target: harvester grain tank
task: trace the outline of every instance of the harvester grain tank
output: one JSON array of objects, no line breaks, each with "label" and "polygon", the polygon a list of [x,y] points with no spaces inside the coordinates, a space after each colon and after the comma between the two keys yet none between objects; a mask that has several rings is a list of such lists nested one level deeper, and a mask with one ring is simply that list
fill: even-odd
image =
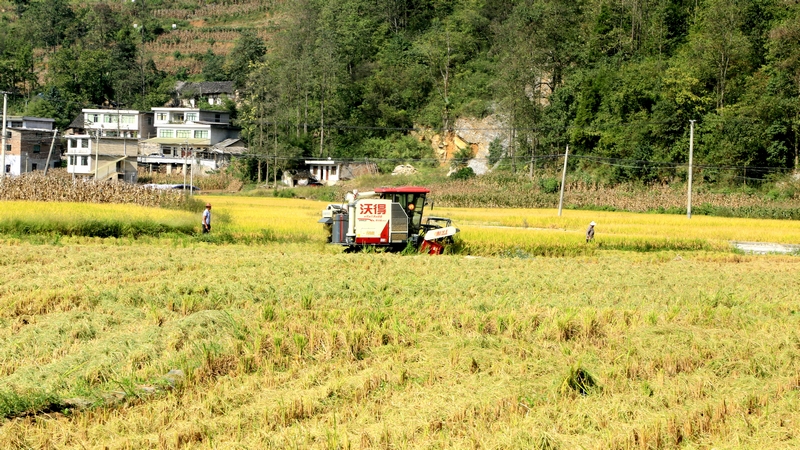
[{"label": "harvester grain tank", "polygon": [[349,251],[356,251],[367,247],[384,248],[393,251],[400,251],[412,247],[429,254],[442,254],[446,245],[453,242],[453,236],[460,231],[452,226],[451,219],[440,217],[428,217],[423,223],[423,212],[426,205],[426,195],[431,191],[423,187],[409,186],[393,188],[379,188],[369,192],[359,192],[355,190],[347,194],[345,204],[329,204],[323,212],[319,223],[323,223],[328,236],[329,243],[346,247]]}]

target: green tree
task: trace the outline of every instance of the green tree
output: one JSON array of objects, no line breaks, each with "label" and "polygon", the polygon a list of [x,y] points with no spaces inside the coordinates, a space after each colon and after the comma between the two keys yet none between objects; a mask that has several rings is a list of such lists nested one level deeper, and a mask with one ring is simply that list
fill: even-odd
[{"label": "green tree", "polygon": [[[747,0],[709,0],[700,12],[697,25],[692,30],[689,37],[689,56],[685,64],[689,67],[699,63],[699,73],[701,79],[708,82],[714,89],[717,109],[723,108],[727,100],[726,95],[730,94],[732,79],[748,71],[751,54],[751,44],[742,31],[744,9],[741,4]],[[735,101],[735,97],[729,99]]]},{"label": "green tree", "polygon": [[32,0],[21,17],[22,29],[36,47],[49,47],[53,50],[65,40],[75,19],[75,15],[67,0]]},{"label": "green tree", "polygon": [[230,74],[230,79],[235,82],[235,85],[240,88],[244,86],[251,69],[251,65],[260,61],[266,53],[266,48],[262,39],[253,32],[249,30],[243,30],[237,40],[233,50],[229,55],[227,63],[227,73]]},{"label": "green tree", "polygon": [[217,55],[209,48],[203,58],[202,76],[207,81],[227,81],[229,78],[228,72],[224,68],[225,57],[221,55]]}]

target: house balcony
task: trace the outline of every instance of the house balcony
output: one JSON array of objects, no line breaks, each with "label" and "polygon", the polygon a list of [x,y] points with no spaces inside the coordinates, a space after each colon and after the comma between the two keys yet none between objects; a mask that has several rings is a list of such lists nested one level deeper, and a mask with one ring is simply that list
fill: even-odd
[{"label": "house balcony", "polygon": [[92,155],[93,153],[92,149],[90,148],[76,148],[72,147],[74,148],[69,148],[66,153],[66,155]]}]

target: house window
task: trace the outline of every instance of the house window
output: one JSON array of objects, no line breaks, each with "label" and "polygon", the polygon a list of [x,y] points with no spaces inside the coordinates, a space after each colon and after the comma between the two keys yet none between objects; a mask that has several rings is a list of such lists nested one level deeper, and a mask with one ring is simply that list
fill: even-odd
[{"label": "house window", "polygon": [[33,153],[39,153],[41,149],[41,145],[39,144],[33,146]]},{"label": "house window", "polygon": [[152,117],[148,117],[147,119],[147,123],[148,125],[152,125],[153,124],[153,120]]},{"label": "house window", "polygon": [[176,138],[190,138],[191,136],[191,131],[189,130],[176,130]]},{"label": "house window", "polygon": [[86,121],[88,122],[95,123],[99,122],[99,114],[87,114],[86,117]]},{"label": "house window", "polygon": [[6,173],[10,173],[11,166],[12,165],[8,164],[6,166]]},{"label": "house window", "polygon": [[166,155],[170,155],[172,154],[172,150],[171,147],[165,147],[163,150],[163,154]]},{"label": "house window", "polygon": [[184,123],[184,114],[182,113],[174,113],[172,116],[172,122]]},{"label": "house window", "polygon": [[134,124],[136,121],[136,116],[134,115],[121,115],[120,118],[120,122],[124,124]]},{"label": "house window", "polygon": [[81,156],[81,165],[84,166],[88,166],[88,156]]},{"label": "house window", "polygon": [[201,139],[208,139],[209,137],[209,131],[207,130],[195,130],[194,133],[194,138]]},{"label": "house window", "polygon": [[162,121],[167,121],[167,113],[157,113],[156,116],[156,120],[159,121],[164,122]]},{"label": "house window", "polygon": [[105,131],[105,136],[108,137],[118,137],[118,132],[116,131],[107,131],[106,133]]},{"label": "house window", "polygon": [[117,123],[118,120],[118,116],[115,114],[105,114],[104,117],[104,123]]},{"label": "house window", "polygon": [[337,170],[338,166],[332,166],[330,169],[330,175],[334,176],[337,175]]},{"label": "house window", "polygon": [[68,162],[70,166],[74,166],[76,163],[76,158],[74,155],[70,155],[68,158]]},{"label": "house window", "polygon": [[6,151],[9,152],[10,152],[12,147],[11,144],[6,144]]},{"label": "house window", "polygon": [[31,169],[32,171],[36,171],[38,166],[37,167],[37,163],[32,163]]},{"label": "house window", "polygon": [[215,114],[215,122],[220,122],[221,116],[220,114]]},{"label": "house window", "polygon": [[89,146],[89,139],[80,139],[80,147],[83,148],[88,148]]},{"label": "house window", "polygon": [[191,113],[187,113],[186,116],[186,121],[189,122],[197,121],[198,119],[198,113],[193,113],[195,112]]},{"label": "house window", "polygon": [[160,129],[159,132],[159,137],[164,138],[170,138],[174,137],[174,130],[170,129]]}]

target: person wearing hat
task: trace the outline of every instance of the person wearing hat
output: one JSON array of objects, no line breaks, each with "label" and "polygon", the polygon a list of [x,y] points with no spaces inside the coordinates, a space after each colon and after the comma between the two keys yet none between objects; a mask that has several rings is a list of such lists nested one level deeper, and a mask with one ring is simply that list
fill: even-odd
[{"label": "person wearing hat", "polygon": [[593,220],[591,223],[590,221],[589,227],[586,233],[586,243],[592,242],[594,239],[595,232],[594,228],[596,224]]},{"label": "person wearing hat", "polygon": [[211,204],[207,202],[206,207],[203,213],[202,220],[202,233],[209,233],[211,230]]}]

